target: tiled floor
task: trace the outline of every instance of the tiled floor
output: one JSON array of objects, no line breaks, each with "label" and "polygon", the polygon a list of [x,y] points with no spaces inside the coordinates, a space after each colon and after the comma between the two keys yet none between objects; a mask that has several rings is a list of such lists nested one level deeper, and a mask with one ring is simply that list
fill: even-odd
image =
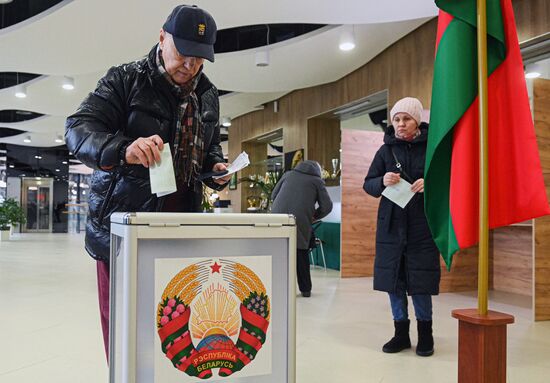
[{"label": "tiled floor", "polygon": [[[100,331],[96,294],[95,265],[82,249],[83,237],[78,235],[50,234],[18,235],[9,242],[0,242],[0,383],[107,383],[107,371]],[[450,315],[451,309],[476,307],[475,294],[442,294],[434,299],[436,354],[426,359],[416,356],[413,349],[392,355],[382,353],[379,348],[392,334],[392,324],[386,294],[372,291],[370,278],[339,280],[337,272],[315,269],[313,273],[314,283],[313,295],[310,299],[297,298],[297,383],[335,383],[339,382],[392,383],[435,383],[456,382],[457,368],[457,322]],[[506,294],[493,294],[490,308],[515,315],[516,323],[509,326],[508,347],[508,383],[550,383],[550,322],[532,323],[531,318],[530,299]],[[412,331],[412,341],[416,343],[416,331]]]}]

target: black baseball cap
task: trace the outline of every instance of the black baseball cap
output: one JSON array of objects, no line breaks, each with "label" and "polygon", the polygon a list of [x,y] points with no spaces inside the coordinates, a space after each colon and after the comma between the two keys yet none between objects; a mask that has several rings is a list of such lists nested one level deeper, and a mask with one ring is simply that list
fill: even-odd
[{"label": "black baseball cap", "polygon": [[181,55],[191,57],[202,57],[214,63],[214,44],[216,40],[217,27],[213,18],[209,13],[195,5],[179,5],[171,12],[163,26],[164,30],[172,35],[176,48]]}]

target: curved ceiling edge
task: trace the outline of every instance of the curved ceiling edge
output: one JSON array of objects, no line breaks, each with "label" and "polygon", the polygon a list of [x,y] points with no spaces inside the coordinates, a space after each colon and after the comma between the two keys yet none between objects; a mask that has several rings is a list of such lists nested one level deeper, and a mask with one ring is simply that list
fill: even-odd
[{"label": "curved ceiling edge", "polygon": [[230,57],[236,55],[248,53],[265,50],[267,46],[271,49],[278,48],[293,44],[298,43],[309,38],[316,36],[329,31],[333,29],[342,26],[338,24],[330,24],[305,34],[300,35],[292,38],[271,44],[249,49],[222,53],[216,53],[216,58],[221,57]]},{"label": "curved ceiling edge", "polygon": [[65,0],[31,17],[21,21],[8,27],[0,29],[0,37],[7,34],[24,27],[53,13],[59,9],[65,6],[74,1],[75,0]]}]

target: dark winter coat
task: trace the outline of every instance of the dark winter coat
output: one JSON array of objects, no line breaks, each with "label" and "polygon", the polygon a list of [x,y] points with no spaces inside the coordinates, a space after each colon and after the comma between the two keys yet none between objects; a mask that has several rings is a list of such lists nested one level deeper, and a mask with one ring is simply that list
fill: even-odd
[{"label": "dark winter coat", "polygon": [[[321,177],[320,168],[316,162],[310,160],[301,162],[292,170],[285,173],[277,184],[272,193],[273,202],[272,209],[272,213],[279,213],[292,214],[296,217],[297,229],[297,249],[308,249],[312,232],[312,224],[314,220],[322,219],[332,211],[332,204],[324,183]],[[316,209],[316,202],[318,206]]]},{"label": "dark winter coat", "polygon": [[[374,289],[393,293],[405,291],[411,294],[427,294],[436,295],[439,291],[440,272],[439,253],[432,238],[424,211],[424,193],[417,193],[403,209],[382,195],[378,211],[376,238],[376,251],[374,271]],[[383,178],[386,172],[401,173],[401,177],[411,183],[423,177],[426,151],[428,125],[424,123],[420,124],[421,135],[410,142],[397,139],[391,127],[384,137],[384,144],[377,152],[370,167],[363,186],[364,190],[373,197],[380,197],[384,189]],[[405,172],[399,172],[392,152],[392,147]],[[405,173],[412,179],[406,179]]]},{"label": "dark winter coat", "polygon": [[[157,50],[156,45],[145,59],[111,68],[99,82],[96,89],[82,103],[76,113],[67,118],[65,135],[68,148],[84,164],[95,170],[92,176],[85,246],[92,257],[99,260],[108,260],[110,239],[110,215],[117,211],[135,212],[140,211],[152,212],[161,210],[165,197],[158,198],[151,192],[148,169],[141,165],[121,165],[123,147],[138,138],[157,134],[173,147],[174,137],[176,130],[178,101],[169,82],[158,70],[155,58]],[[219,102],[217,90],[202,72],[196,90],[199,103],[201,120],[204,126],[204,149],[203,172],[210,171],[215,163],[224,162],[220,144],[219,121]],[[187,192],[182,201],[182,211],[200,211],[202,199],[202,185],[196,185],[195,189]],[[210,181],[207,185],[219,191],[222,187]]]}]

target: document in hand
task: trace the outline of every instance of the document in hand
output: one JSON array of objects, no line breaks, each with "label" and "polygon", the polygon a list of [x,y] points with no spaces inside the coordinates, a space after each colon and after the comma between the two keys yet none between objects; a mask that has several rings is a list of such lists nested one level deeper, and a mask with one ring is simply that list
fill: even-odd
[{"label": "document in hand", "polygon": [[401,178],[397,184],[391,185],[386,187],[382,193],[382,195],[389,199],[396,204],[402,208],[406,208],[405,207],[414,195],[415,193],[410,190],[412,185],[408,182]]},{"label": "document in hand", "polygon": [[150,178],[151,192],[159,197],[170,194],[178,190],[177,189],[170,145],[166,144],[161,152],[161,162],[149,167]]},{"label": "document in hand", "polygon": [[227,169],[227,172],[222,175],[214,176],[211,177],[214,179],[218,179],[237,172],[238,171],[243,169],[249,165],[250,163],[249,158],[246,152],[243,151],[230,165]]}]

